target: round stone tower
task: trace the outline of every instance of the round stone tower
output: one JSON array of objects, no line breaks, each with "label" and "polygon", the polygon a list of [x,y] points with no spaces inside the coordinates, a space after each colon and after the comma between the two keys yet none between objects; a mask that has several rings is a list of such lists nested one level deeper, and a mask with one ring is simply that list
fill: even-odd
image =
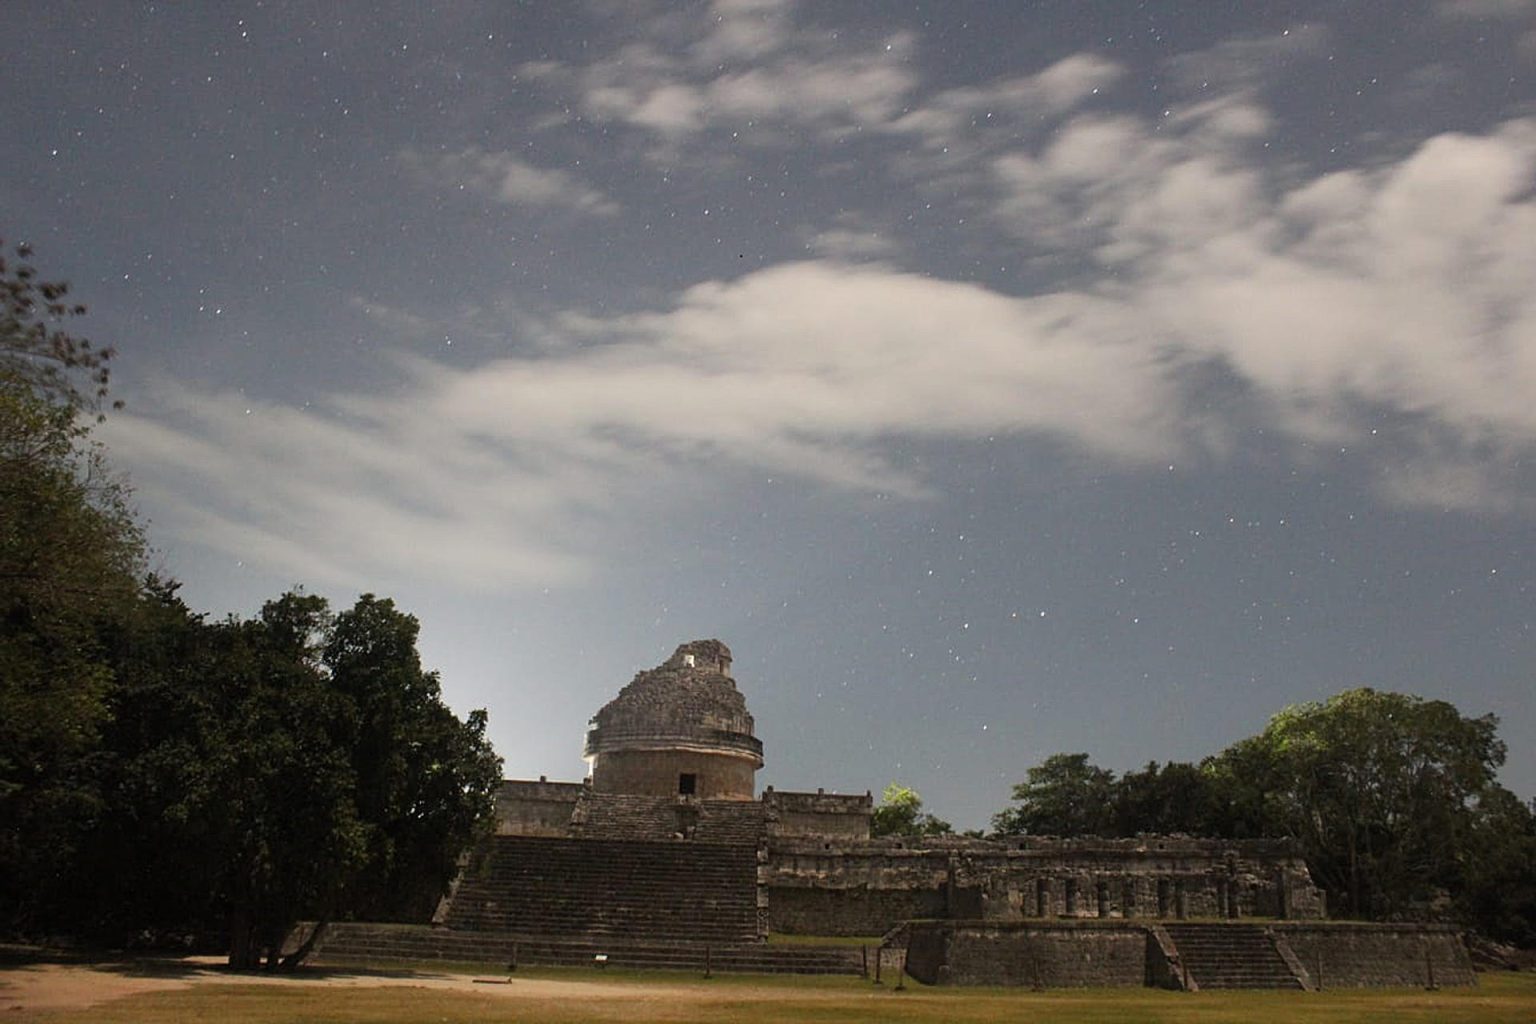
[{"label": "round stone tower", "polygon": [[754,772],[763,766],[762,744],[753,734],[753,720],[730,674],[731,652],[720,640],[700,640],[680,645],[670,659],[655,669],[641,672],[592,718],[586,738],[584,756],[589,763],[592,788],[598,792],[659,796],[683,795],[706,799],[754,800]]}]

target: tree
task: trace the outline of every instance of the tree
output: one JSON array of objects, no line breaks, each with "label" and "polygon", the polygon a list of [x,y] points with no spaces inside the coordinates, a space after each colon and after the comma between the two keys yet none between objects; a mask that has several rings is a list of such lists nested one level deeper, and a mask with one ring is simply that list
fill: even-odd
[{"label": "tree", "polygon": [[258,620],[226,626],[220,713],[209,735],[218,744],[202,754],[213,763],[212,787],[200,791],[201,818],[211,829],[209,852],[219,851],[224,869],[218,890],[229,907],[231,967],[251,968],[264,956],[269,970],[278,966],[283,941],[297,919],[329,914],[367,858],[365,827],[354,804],[355,781],[348,738],[356,708],[329,683],[319,656],[330,618],[324,599],[292,592],[264,606]]},{"label": "tree", "polygon": [[1161,833],[1212,834],[1214,796],[1211,778],[1194,764],[1173,762],[1161,766],[1153,760],[1143,770],[1126,772],[1114,786],[1113,835],[1133,836],[1139,833]]},{"label": "tree", "polygon": [[871,835],[875,837],[900,836],[942,835],[952,834],[953,829],[950,823],[922,811],[922,799],[915,790],[892,781],[883,791],[881,804],[874,809],[871,818]]},{"label": "tree", "polygon": [[1505,745],[1497,739],[1497,717],[1465,718],[1448,702],[1364,688],[1346,691],[1325,701],[1284,708],[1239,754],[1249,761],[1267,762],[1269,773],[1284,784],[1266,796],[1268,809],[1284,832],[1301,842],[1314,877],[1331,893],[1337,907],[1352,915],[1389,916],[1427,905],[1437,891],[1456,887],[1478,800],[1494,787],[1495,774],[1505,757]]},{"label": "tree", "polygon": [[206,896],[202,917],[227,920],[232,967],[294,966],[309,949],[281,959],[281,945],[298,919],[417,914],[445,888],[459,857],[489,820],[501,765],[484,738],[484,711],[461,721],[442,703],[437,678],[421,669],[416,649],[417,623],[387,601],[365,595],[351,610],[332,616],[323,598],[292,592],[265,605],[256,619],[202,627],[195,672],[150,682],[154,692],[135,692],[128,701],[147,724],[141,745],[122,752],[123,777],[142,783],[138,810],[156,821],[155,843],[198,849],[202,859],[181,879],[161,878],[160,889],[194,883]]},{"label": "tree", "polygon": [[1241,740],[1202,762],[1200,770],[1209,783],[1212,806],[1209,834],[1229,838],[1283,837],[1289,834],[1281,809],[1290,803],[1293,786],[1288,769],[1282,764],[1272,743],[1262,735]]},{"label": "tree", "polygon": [[13,259],[7,260],[0,241],[0,379],[13,386],[75,412],[90,410],[99,416],[109,390],[112,347],[99,347],[63,328],[68,319],[85,314],[86,306],[66,302],[70,286],[65,282],[40,280],[30,261],[32,253],[27,245],[16,246]]},{"label": "tree", "polygon": [[[212,923],[200,917],[202,902],[193,895],[202,887],[199,859],[205,851],[162,823],[167,805],[180,801],[201,768],[196,751],[186,744],[162,743],[165,738],[189,735],[206,688],[180,681],[182,676],[200,683],[205,676],[201,621],[176,596],[176,585],[150,577],[141,596],[126,613],[103,624],[97,641],[102,661],[113,676],[105,692],[105,714],[90,756],[97,811],[69,873],[65,896],[52,909],[51,929],[107,943],[119,943],[138,933],[187,935],[203,930]],[[123,753],[154,749],[160,760],[138,760]]]},{"label": "tree", "polygon": [[1028,770],[1026,781],[1014,786],[1012,796],[1017,805],[994,816],[993,828],[996,833],[1069,836],[1084,835],[1112,835],[1114,830],[1115,777],[1112,772],[1090,764],[1087,753],[1055,754]]},{"label": "tree", "polygon": [[113,676],[97,641],[101,626],[131,608],[144,558],[144,541],[133,519],[124,486],[109,474],[100,450],[90,442],[82,413],[99,409],[107,384],[105,363],[110,354],[68,334],[59,323],[84,309],[64,305],[65,285],[39,282],[23,247],[16,262],[0,258],[0,876],[8,880],[0,899],[0,922],[22,929],[67,889],[68,865],[100,808],[93,761]]},{"label": "tree", "polygon": [[0,257],[0,879],[0,928],[111,936],[228,929],[232,965],[276,965],[282,940],[300,916],[419,915],[445,886],[460,853],[489,822],[501,765],[485,740],[485,712],[460,720],[443,704],[437,677],[419,666],[416,620],[371,595],[334,618],[323,599],[294,592],[267,604],[256,619],[208,623],[178,600],[174,583],[143,577],[144,543],[121,485],[90,438],[90,415],[102,416],[111,354],[64,329],[84,308],[66,303],[67,285],[39,280],[23,247],[10,262]]},{"label": "tree", "polygon": [[359,877],[349,900],[349,911],[375,919],[413,918],[430,911],[455,871],[459,854],[472,843],[492,816],[494,793],[501,779],[500,762],[485,739],[486,715],[476,710],[462,723],[442,702],[438,675],[423,670],[415,647],[420,625],[414,617],[399,612],[391,601],[363,594],[352,609],[338,616],[328,635],[322,656],[334,687],[351,700],[355,709],[350,736],[357,805],[369,853],[367,870]]},{"label": "tree", "polygon": [[118,675],[101,744],[104,811],[77,873],[78,896],[63,918],[103,938],[227,933],[231,965],[242,968],[294,966],[309,949],[281,958],[281,944],[300,918],[424,919],[454,872],[459,856],[489,823],[501,766],[485,739],[486,714],[477,710],[462,722],[442,703],[436,675],[422,671],[416,648],[417,622],[370,595],[334,617],[321,597],[293,592],[266,604],[255,619],[207,623],[176,599],[174,585],[152,580],[134,615],[112,630],[105,646]]}]

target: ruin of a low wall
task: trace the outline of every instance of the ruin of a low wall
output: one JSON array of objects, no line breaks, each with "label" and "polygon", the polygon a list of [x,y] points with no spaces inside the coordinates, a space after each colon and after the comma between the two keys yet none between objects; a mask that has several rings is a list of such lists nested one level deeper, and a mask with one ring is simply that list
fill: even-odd
[{"label": "ruin of a low wall", "polygon": [[1476,984],[1470,957],[1458,929],[1448,924],[1411,924],[1275,922],[1272,927],[1277,935],[1283,938],[1316,985],[1324,988],[1462,986]]},{"label": "ruin of a low wall", "polygon": [[[907,973],[927,984],[1059,987],[1125,987],[1147,985],[1178,987],[1176,978],[1167,975],[1168,964],[1178,953],[1160,940],[1152,923],[1089,920],[1075,921],[929,921],[914,921],[907,927]],[[1476,979],[1461,933],[1452,925],[1418,923],[1266,922],[1279,950],[1303,985],[1310,988],[1419,988],[1475,985]]]},{"label": "ruin of a low wall", "polygon": [[1148,984],[1148,930],[1143,926],[1118,922],[1076,921],[1050,923],[997,921],[993,922],[913,922],[909,932],[906,968],[911,977],[928,984],[1050,987],[1140,987]]},{"label": "ruin of a low wall", "polygon": [[872,794],[852,795],[828,793],[823,790],[812,792],[777,791],[770,785],[763,793],[761,799],[768,812],[769,830],[772,835],[790,837],[815,837],[843,842],[864,841],[870,839],[870,821],[873,810]]}]

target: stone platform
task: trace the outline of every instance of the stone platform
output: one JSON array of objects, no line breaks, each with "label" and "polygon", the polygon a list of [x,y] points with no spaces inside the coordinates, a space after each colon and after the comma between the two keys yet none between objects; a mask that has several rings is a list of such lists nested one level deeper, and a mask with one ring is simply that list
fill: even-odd
[{"label": "stone platform", "polygon": [[760,943],[711,943],[695,941],[661,941],[540,938],[504,932],[466,932],[426,926],[342,923],[329,926],[316,955],[320,961],[374,964],[405,961],[445,961],[494,965],[500,968],[538,966],[594,967],[599,961],[609,968],[734,973],[772,973],[861,975],[865,957],[858,947],[779,946]]},{"label": "stone platform", "polygon": [[908,928],[907,971],[927,984],[1028,986],[1041,988],[1156,986],[1194,991],[1204,988],[1258,988],[1287,989],[1468,986],[1477,983],[1460,931],[1449,925],[1304,922],[1156,922],[1067,920],[1059,921],[914,921]]}]

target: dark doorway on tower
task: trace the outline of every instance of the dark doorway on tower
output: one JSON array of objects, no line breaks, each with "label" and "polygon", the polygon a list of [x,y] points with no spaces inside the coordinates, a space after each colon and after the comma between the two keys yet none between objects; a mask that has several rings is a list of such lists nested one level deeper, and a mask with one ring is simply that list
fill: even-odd
[{"label": "dark doorway on tower", "polygon": [[678,791],[679,795],[691,796],[696,794],[697,788],[697,776],[693,773],[680,773],[678,783]]}]

